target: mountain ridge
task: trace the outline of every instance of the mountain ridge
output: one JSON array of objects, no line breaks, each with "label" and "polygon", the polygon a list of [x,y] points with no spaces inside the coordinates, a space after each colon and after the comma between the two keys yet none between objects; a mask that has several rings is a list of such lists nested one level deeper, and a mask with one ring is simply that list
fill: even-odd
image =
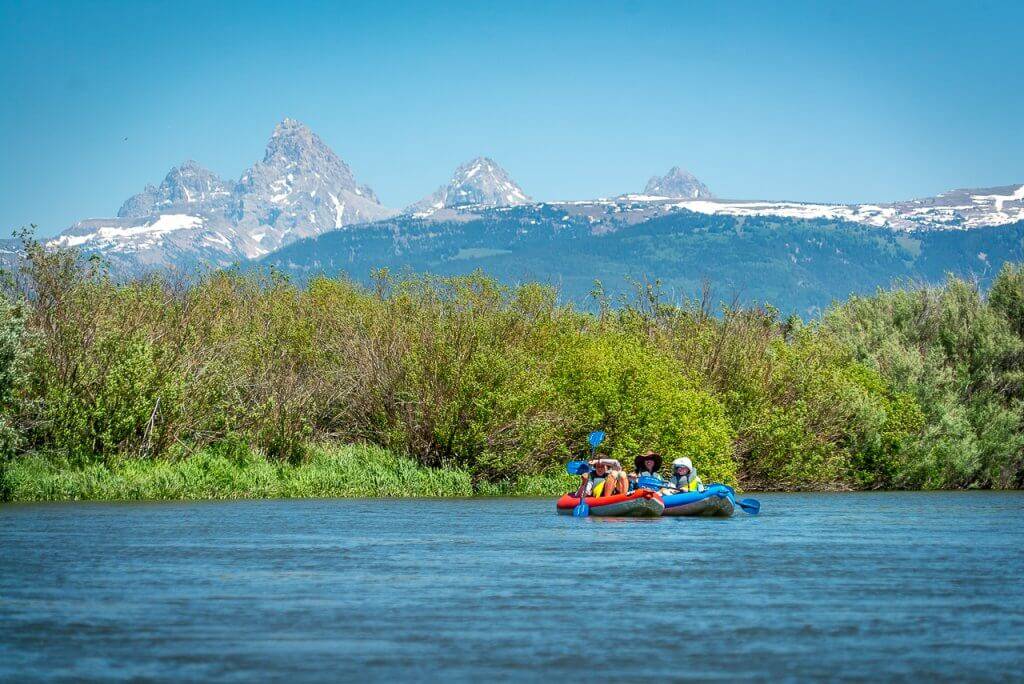
[{"label": "mountain ridge", "polygon": [[383,206],[370,186],[359,183],[348,165],[312,129],[289,117],[276,125],[261,158],[245,170],[237,181],[226,181],[191,159],[170,170],[159,186],[149,185],[125,201],[114,218],[87,219],[80,221],[47,243],[54,246],[75,247],[107,256],[118,268],[131,272],[204,263],[221,267],[242,260],[260,257],[295,240],[394,215],[395,211]]},{"label": "mountain ridge", "polygon": [[[535,216],[559,215],[562,223],[582,220],[593,237],[619,231],[671,214],[696,214],[739,219],[766,218],[773,220],[845,222],[912,235],[924,231],[959,231],[1006,225],[1024,220],[1024,185],[952,190],[931,197],[888,203],[836,204],[783,201],[718,199],[703,182],[677,165],[648,181],[643,193],[629,193],[608,199],[537,202],[531,199],[503,168],[489,157],[480,156],[459,165],[446,184],[402,212],[383,206],[373,189],[358,181],[350,167],[315,132],[300,122],[287,117],[275,126],[261,158],[248,167],[236,181],[225,180],[192,159],[172,168],[158,185],[149,184],[122,204],[115,218],[83,219],[46,244],[75,248],[107,257],[116,271],[130,275],[152,270],[202,265],[218,267],[259,259],[297,241],[338,231],[363,230],[401,215],[429,221],[469,223],[516,209],[524,218],[519,230],[528,232],[548,219]],[[407,222],[389,223],[400,231]]]}]

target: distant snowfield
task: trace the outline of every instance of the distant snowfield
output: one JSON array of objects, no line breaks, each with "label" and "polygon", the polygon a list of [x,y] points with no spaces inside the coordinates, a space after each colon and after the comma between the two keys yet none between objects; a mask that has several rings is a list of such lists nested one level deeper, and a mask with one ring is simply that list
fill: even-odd
[{"label": "distant snowfield", "polygon": [[56,246],[67,247],[75,247],[85,245],[95,248],[112,248],[117,246],[130,245],[136,250],[158,246],[166,235],[179,231],[203,228],[204,218],[183,214],[164,214],[140,225],[119,227],[120,226],[103,226],[90,233],[79,235],[62,235],[49,243]]},{"label": "distant snowfield", "polygon": [[[775,216],[806,220],[819,219],[848,221],[872,226],[911,231],[921,229],[966,229],[1002,225],[1024,220],[1024,184],[1010,194],[976,194],[963,196],[942,195],[931,200],[918,200],[888,204],[868,204],[852,205],[809,203],[778,201],[680,200],[676,198],[634,194],[602,202],[618,206],[629,202],[654,206],[665,211],[680,209],[711,215],[754,216]],[[561,204],[580,206],[587,202],[566,202]],[[950,204],[941,203],[948,197]]]}]

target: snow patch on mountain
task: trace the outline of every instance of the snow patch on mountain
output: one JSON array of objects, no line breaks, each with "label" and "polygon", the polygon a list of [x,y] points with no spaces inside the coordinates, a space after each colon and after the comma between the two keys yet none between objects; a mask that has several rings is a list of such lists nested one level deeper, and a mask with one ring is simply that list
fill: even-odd
[{"label": "snow patch on mountain", "polygon": [[164,237],[177,231],[199,229],[205,221],[202,217],[180,214],[165,214],[138,225],[116,226],[100,226],[91,232],[80,234],[63,234],[51,243],[64,247],[77,247],[86,245],[94,249],[116,248],[120,247],[125,251],[137,251],[160,245]]},{"label": "snow patch on mountain", "polygon": [[648,194],[623,196],[612,202],[622,208],[632,204],[668,211],[681,209],[711,215],[756,216],[775,216],[806,220],[818,219],[847,221],[882,228],[912,232],[918,230],[961,230],[1008,224],[1024,220],[1024,185],[974,190],[955,190],[930,198],[892,203],[860,204],[837,204],[778,201],[719,200],[678,200],[672,197]]}]

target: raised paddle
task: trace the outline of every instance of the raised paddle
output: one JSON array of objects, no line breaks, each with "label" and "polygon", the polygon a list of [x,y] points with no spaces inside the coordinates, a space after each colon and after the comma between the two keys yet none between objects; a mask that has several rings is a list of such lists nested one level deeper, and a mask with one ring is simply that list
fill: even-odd
[{"label": "raised paddle", "polygon": [[[691,493],[684,490],[670,485],[659,478],[652,476],[641,476],[637,481],[637,485],[642,488],[656,491],[661,488],[665,488],[685,493]],[[760,503],[754,499],[736,499],[734,490],[730,487],[726,485],[721,485],[728,490],[733,499],[734,503],[747,513],[755,516],[759,513]]]},{"label": "raised paddle", "polygon": [[[572,475],[581,475],[591,472],[591,467],[587,461],[572,461],[567,464],[567,472]],[[597,448],[603,441],[606,434],[602,431],[594,431],[588,435],[588,442],[591,452],[592,459]],[[573,510],[573,517],[587,517],[589,514],[589,506],[586,502],[586,491],[582,491],[580,498],[580,502]]]}]

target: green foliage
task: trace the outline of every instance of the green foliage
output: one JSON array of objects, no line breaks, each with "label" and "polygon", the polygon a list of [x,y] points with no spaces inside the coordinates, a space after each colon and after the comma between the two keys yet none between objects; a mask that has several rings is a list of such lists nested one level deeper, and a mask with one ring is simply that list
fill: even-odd
[{"label": "green foliage", "polygon": [[[574,417],[573,423],[583,429],[602,426],[610,436],[602,451],[630,466],[635,456],[649,449],[662,453],[668,461],[681,456],[690,456],[705,479],[735,484],[735,467],[732,458],[732,432],[724,408],[717,399],[701,387],[677,361],[634,338],[618,333],[599,332],[592,335],[583,335],[562,349],[557,360],[555,386],[567,412]],[[582,431],[577,443],[582,443]]]},{"label": "green foliage", "polygon": [[[156,278],[117,284],[97,262],[80,263],[74,253],[30,247],[23,289],[11,291],[0,307],[0,450],[7,458],[26,451],[36,456],[9,460],[3,491],[28,498],[360,495],[442,494],[549,495],[572,488],[562,464],[584,453],[586,432],[600,428],[609,434],[602,450],[631,468],[634,456],[648,449],[693,459],[704,479],[758,488],[1020,487],[1024,482],[1024,342],[1020,330],[1023,275],[1019,267],[1003,269],[987,301],[973,284],[953,279],[941,288],[891,290],[836,305],[819,321],[806,322],[768,307],[715,309],[708,289],[699,300],[668,303],[658,282],[638,284],[636,299],[591,315],[557,303],[554,290],[536,285],[505,287],[479,273],[457,278],[377,276],[372,291],[339,279],[315,279],[302,288],[275,274],[214,273],[187,284]],[[381,450],[338,455],[317,444],[371,444]]]},{"label": "green foliage", "polygon": [[1011,267],[1001,273],[988,303],[974,284],[951,278],[944,287],[880,292],[872,298],[855,298],[829,312],[824,324],[860,359],[885,377],[899,397],[914,397],[919,408],[904,418],[910,426],[922,425],[906,443],[904,457],[888,464],[890,486],[930,488],[963,487],[1021,487],[1024,441],[1022,375],[1024,371],[1024,342],[1013,318],[1017,270]]},{"label": "green foliage", "polygon": [[993,309],[1007,319],[1012,330],[1019,336],[1024,337],[1024,264],[1005,263],[992,285],[989,295],[989,301]]},{"label": "green foliage", "polygon": [[18,308],[5,297],[0,297],[0,463],[13,455],[19,444],[20,438],[17,423],[21,400],[19,389],[25,381],[24,361],[26,354],[26,345],[24,323]]}]

